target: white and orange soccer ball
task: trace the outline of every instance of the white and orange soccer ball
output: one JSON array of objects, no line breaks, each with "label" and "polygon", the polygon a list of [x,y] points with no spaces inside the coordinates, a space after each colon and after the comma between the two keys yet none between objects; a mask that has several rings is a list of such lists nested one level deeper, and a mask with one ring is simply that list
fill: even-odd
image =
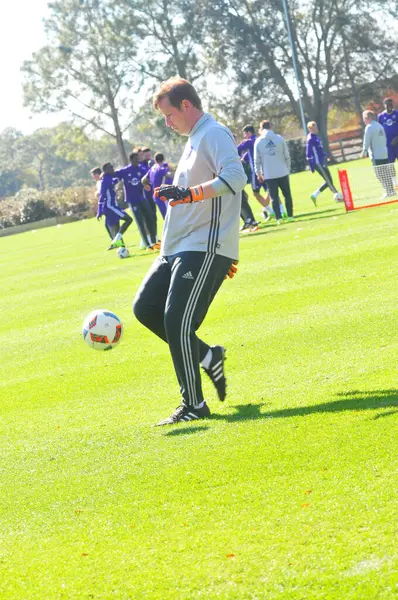
[{"label": "white and orange soccer ball", "polygon": [[111,311],[102,309],[97,309],[89,314],[83,322],[82,332],[83,338],[87,345],[91,348],[102,351],[111,349],[118,345],[123,335],[123,325],[120,319]]}]

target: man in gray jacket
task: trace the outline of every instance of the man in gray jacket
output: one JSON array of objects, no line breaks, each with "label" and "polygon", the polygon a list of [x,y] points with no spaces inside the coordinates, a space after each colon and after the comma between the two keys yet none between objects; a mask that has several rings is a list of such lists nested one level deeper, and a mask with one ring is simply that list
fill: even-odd
[{"label": "man in gray jacket", "polygon": [[254,146],[254,161],[255,171],[259,181],[266,183],[272,200],[272,204],[278,224],[280,223],[281,217],[279,196],[278,189],[280,188],[283,194],[285,201],[286,209],[289,221],[293,220],[293,204],[290,186],[289,176],[291,167],[289,150],[283,137],[273,132],[269,121],[265,120],[260,123],[260,135],[257,139]]},{"label": "man in gray jacket", "polygon": [[370,156],[374,167],[375,173],[385,190],[385,197],[391,197],[395,196],[395,192],[393,180],[395,177],[395,169],[393,164],[389,164],[387,141],[386,134],[384,128],[376,119],[376,115],[373,111],[367,110],[363,112],[363,119],[366,126],[364,135],[362,157]]},{"label": "man in gray jacket", "polygon": [[137,293],[134,303],[134,313],[139,321],[168,343],[182,396],[181,404],[170,417],[157,424],[164,425],[201,419],[210,416],[210,411],[203,397],[200,372],[200,364],[215,386],[219,399],[224,400],[226,393],[226,383],[224,371],[225,349],[221,346],[210,346],[197,337],[196,332],[203,320],[214,297],[225,278],[234,276],[238,259],[239,229],[242,190],[246,183],[246,176],[240,161],[234,138],[230,131],[203,111],[201,101],[192,85],[184,79],[174,78],[162,83],[154,98],[154,108],[164,114],[166,125],[188,139],[174,177],[173,185],[161,186],[155,190],[156,196],[168,203],[164,226],[160,256],[156,259]]}]

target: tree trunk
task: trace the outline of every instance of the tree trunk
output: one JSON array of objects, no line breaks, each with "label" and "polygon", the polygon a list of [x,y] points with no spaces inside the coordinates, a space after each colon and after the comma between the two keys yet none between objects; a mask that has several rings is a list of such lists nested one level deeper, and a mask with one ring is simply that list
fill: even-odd
[{"label": "tree trunk", "polygon": [[358,89],[355,82],[355,78],[352,71],[350,63],[350,57],[349,52],[347,48],[347,38],[344,25],[344,18],[342,18],[338,3],[336,0],[334,0],[334,4],[337,15],[341,22],[341,30],[342,44],[344,57],[344,61],[346,73],[349,81],[353,96],[355,109],[358,115],[362,131],[364,131],[365,126],[362,115],[362,109]]},{"label": "tree trunk", "polygon": [[359,95],[354,76],[352,73],[350,66],[349,57],[347,50],[345,38],[345,34],[346,33],[342,32],[344,57],[346,71],[350,84],[352,91],[354,102],[355,109],[360,121],[362,132],[364,131],[365,126],[362,115],[362,109]]},{"label": "tree trunk", "polygon": [[324,101],[320,103],[317,113],[316,120],[318,127],[319,131],[319,135],[322,141],[323,146],[326,153],[330,154],[330,148],[329,144],[327,128],[328,116],[328,103]]},{"label": "tree trunk", "polygon": [[44,160],[40,160],[38,169],[39,187],[40,191],[45,191],[46,185],[45,187],[44,175],[43,170]]},{"label": "tree trunk", "polygon": [[120,157],[123,165],[128,165],[128,160],[126,150],[124,145],[123,138],[119,122],[118,113],[117,109],[116,109],[113,97],[108,98],[109,105],[111,110],[111,114],[115,132],[115,136]]}]

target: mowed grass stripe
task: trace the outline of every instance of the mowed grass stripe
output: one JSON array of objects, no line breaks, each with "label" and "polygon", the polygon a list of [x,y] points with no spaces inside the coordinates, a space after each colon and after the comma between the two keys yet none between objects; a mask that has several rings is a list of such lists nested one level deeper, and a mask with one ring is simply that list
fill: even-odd
[{"label": "mowed grass stripe", "polygon": [[[316,212],[306,197],[317,181],[307,173],[292,178],[297,218],[291,225],[263,225],[257,234],[242,236],[239,271],[234,280],[225,282],[199,333],[206,341],[226,344],[229,394],[225,404],[219,403],[208,379],[202,382],[214,416],[209,420],[160,430],[150,426],[178,405],[178,391],[167,347],[133,320],[130,302],[153,258],[140,251],[137,233],[128,235],[134,257],[123,261],[105,250],[107,239],[102,227],[92,220],[0,239],[0,263],[3,292],[0,299],[1,333],[0,591],[1,598],[181,598],[354,599],[393,598],[397,588],[396,516],[397,346],[396,326],[397,214],[394,205],[346,215],[326,191]],[[123,319],[126,334],[117,350],[103,354],[87,349],[79,336],[81,324],[88,311],[106,306]]]}]

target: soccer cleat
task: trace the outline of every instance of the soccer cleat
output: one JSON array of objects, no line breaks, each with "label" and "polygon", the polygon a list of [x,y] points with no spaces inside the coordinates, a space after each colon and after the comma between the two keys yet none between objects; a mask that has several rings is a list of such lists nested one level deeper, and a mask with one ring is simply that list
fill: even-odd
[{"label": "soccer cleat", "polygon": [[265,222],[269,221],[272,217],[264,208],[263,213],[263,217]]},{"label": "soccer cleat", "polygon": [[313,203],[316,208],[317,206],[317,200],[315,195],[313,194],[311,194],[310,197],[310,199]]},{"label": "soccer cleat", "polygon": [[294,222],[295,220],[295,218],[291,216],[292,217],[287,217],[287,222]]},{"label": "soccer cleat", "polygon": [[252,224],[250,222],[247,222],[243,223],[243,224],[240,229],[240,232],[244,231],[251,228]]},{"label": "soccer cleat", "polygon": [[210,417],[210,411],[206,403],[200,408],[195,408],[183,405],[180,405],[174,412],[171,416],[157,423],[156,426],[170,425],[182,422],[196,421],[202,419]]},{"label": "soccer cleat", "polygon": [[255,232],[259,230],[259,227],[257,223],[253,224],[251,224],[249,231],[249,233],[251,233]]},{"label": "soccer cleat", "polygon": [[113,239],[111,245],[106,249],[109,250],[110,250],[121,247],[125,247],[124,241],[121,239],[113,242]]},{"label": "soccer cleat", "polygon": [[220,401],[224,401],[226,394],[226,379],[224,371],[224,363],[226,359],[225,355],[226,353],[225,348],[221,346],[211,346],[212,353],[212,357],[211,362],[209,368],[202,367],[211,380],[216,389],[218,396]]}]

